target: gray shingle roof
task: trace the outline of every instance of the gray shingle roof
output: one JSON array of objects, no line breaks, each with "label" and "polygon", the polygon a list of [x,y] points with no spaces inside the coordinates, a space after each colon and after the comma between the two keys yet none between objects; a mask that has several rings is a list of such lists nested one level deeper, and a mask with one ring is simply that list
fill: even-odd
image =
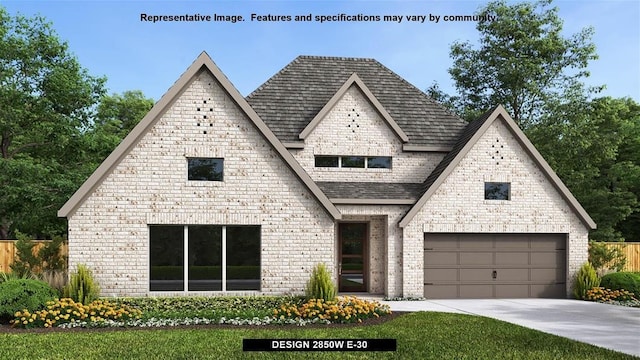
[{"label": "gray shingle roof", "polygon": [[426,192],[459,153],[495,110],[498,107],[496,106],[487,111],[482,115],[468,124],[455,144],[452,150],[448,153],[445,156],[426,179],[423,184],[420,196]]},{"label": "gray shingle roof", "polygon": [[409,138],[409,144],[431,146],[453,146],[464,128],[466,123],[437,103],[420,90],[374,59],[305,56],[300,56],[290,63],[252,93],[248,95],[246,99],[252,107],[282,142],[299,141],[298,135],[354,72],[358,75]]},{"label": "gray shingle roof", "polygon": [[316,183],[329,199],[386,199],[417,200],[421,194],[422,184],[418,183],[385,183],[363,182],[318,182]]}]

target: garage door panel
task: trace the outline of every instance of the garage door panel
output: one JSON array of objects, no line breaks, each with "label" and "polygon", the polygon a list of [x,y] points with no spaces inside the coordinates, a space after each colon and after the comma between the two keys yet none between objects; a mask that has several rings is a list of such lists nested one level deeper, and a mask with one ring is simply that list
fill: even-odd
[{"label": "garage door panel", "polygon": [[424,260],[424,264],[437,265],[446,265],[457,264],[458,260],[458,253],[454,252],[437,252],[425,251]]},{"label": "garage door panel", "polygon": [[490,264],[493,262],[494,252],[468,252],[460,252],[460,261],[459,265],[483,265]]},{"label": "garage door panel", "polygon": [[493,249],[493,236],[487,235],[483,236],[479,236],[472,239],[468,239],[467,237],[462,237],[462,236],[458,239],[459,243],[459,249]]},{"label": "garage door panel", "polygon": [[424,290],[424,298],[458,298],[458,285],[425,285]]},{"label": "garage door panel", "polygon": [[566,253],[565,249],[566,235],[560,234],[427,234],[425,236],[425,288],[424,292],[426,298],[501,298],[551,297],[562,298],[566,297]]},{"label": "garage door panel", "polygon": [[458,281],[458,268],[445,268],[443,269],[433,269],[425,270],[425,282],[444,281]]},{"label": "garage door panel", "polygon": [[529,294],[529,285],[523,284],[513,284],[511,285],[496,285],[495,288],[497,298],[526,298],[530,297]]},{"label": "garage door panel", "polygon": [[562,298],[566,297],[565,288],[564,284],[547,284],[543,285],[539,284],[531,285],[531,291],[532,297],[549,298]]},{"label": "garage door panel", "polygon": [[564,273],[561,269],[555,268],[545,268],[541,269],[531,269],[531,277],[532,281],[543,284],[547,284],[564,283],[564,278],[563,280]]},{"label": "garage door panel", "polygon": [[495,265],[513,265],[524,264],[528,263],[529,259],[529,252],[495,252]]},{"label": "garage door panel", "polygon": [[564,251],[555,251],[551,252],[531,252],[531,265],[551,265],[555,266],[555,265],[560,263],[564,263],[564,255],[565,255]]},{"label": "garage door panel", "polygon": [[485,281],[492,281],[492,269],[484,268],[464,268],[460,270],[460,282],[464,282]]},{"label": "garage door panel", "polygon": [[512,268],[510,269],[500,269],[496,270],[496,278],[497,282],[504,281],[516,281],[529,282],[529,268]]},{"label": "garage door panel", "polygon": [[494,296],[493,291],[493,287],[490,285],[460,285],[459,296],[461,298],[493,298]]}]

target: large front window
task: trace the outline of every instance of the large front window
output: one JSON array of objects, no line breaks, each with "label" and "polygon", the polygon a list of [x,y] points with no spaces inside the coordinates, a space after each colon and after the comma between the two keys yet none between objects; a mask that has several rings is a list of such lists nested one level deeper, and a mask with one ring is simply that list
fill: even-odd
[{"label": "large front window", "polygon": [[260,290],[260,226],[231,226],[209,225],[176,226],[172,225],[150,225],[150,291],[219,291],[242,290]]}]

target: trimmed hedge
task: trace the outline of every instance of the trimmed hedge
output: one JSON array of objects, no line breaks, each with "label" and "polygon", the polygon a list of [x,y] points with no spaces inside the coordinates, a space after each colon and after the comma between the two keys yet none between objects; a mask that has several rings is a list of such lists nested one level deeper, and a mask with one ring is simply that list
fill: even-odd
[{"label": "trimmed hedge", "polygon": [[[222,279],[222,270],[221,266],[191,266],[189,269],[189,276],[191,280],[199,280]],[[151,279],[156,280],[169,280],[182,279],[183,275],[183,267],[179,266],[151,266]],[[259,266],[227,266],[227,279],[260,279],[261,277]]]},{"label": "trimmed hedge", "polygon": [[626,290],[635,294],[637,298],[640,294],[640,274],[631,272],[617,272],[604,275],[601,279],[600,286],[611,290]]}]

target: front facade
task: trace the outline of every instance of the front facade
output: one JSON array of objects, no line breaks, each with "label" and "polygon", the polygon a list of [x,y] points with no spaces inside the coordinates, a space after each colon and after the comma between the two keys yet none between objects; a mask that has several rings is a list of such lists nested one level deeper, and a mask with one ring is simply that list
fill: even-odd
[{"label": "front facade", "polygon": [[587,260],[587,237],[594,223],[501,106],[468,124],[452,115],[421,92],[373,59],[299,57],[244,99],[205,53],[203,52],[139,124],[58,212],[68,218],[70,267],[83,263],[92,269],[104,296],[130,296],[234,294],[301,294],[315,264],[324,263],[332,271],[340,292],[428,298],[567,297],[575,271]]}]

